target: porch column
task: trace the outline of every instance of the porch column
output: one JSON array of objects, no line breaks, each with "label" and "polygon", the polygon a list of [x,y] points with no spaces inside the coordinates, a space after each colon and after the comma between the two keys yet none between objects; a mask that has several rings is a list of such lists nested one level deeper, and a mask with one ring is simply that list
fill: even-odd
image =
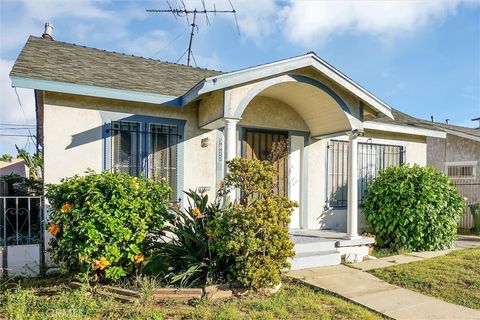
[{"label": "porch column", "polygon": [[358,190],[357,186],[358,172],[358,133],[356,130],[349,133],[348,158],[348,190],[347,213],[347,238],[352,239],[359,238],[358,231]]},{"label": "porch column", "polygon": [[[224,132],[225,150],[225,173],[227,173],[227,167],[226,162],[236,157],[237,146],[236,127],[237,123],[240,119],[224,118],[225,126]],[[230,195],[232,201],[236,199],[236,193],[233,189]]]}]

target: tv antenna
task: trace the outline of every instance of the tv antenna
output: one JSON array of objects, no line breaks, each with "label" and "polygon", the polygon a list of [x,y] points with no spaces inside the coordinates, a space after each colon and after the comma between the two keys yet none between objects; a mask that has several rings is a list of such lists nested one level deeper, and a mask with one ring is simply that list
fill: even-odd
[{"label": "tv antenna", "polygon": [[[178,17],[185,17],[187,22],[191,27],[191,31],[190,35],[188,48],[177,61],[181,60],[188,51],[187,60],[187,65],[190,66],[191,59],[196,63],[195,59],[193,55],[192,48],[194,34],[195,28],[198,34],[198,25],[196,22],[197,15],[204,15],[205,17],[206,23],[209,27],[211,25],[210,20],[208,16],[209,13],[218,14],[225,14],[229,13],[234,15],[238,33],[240,33],[240,31],[236,14],[236,10],[230,0],[228,0],[232,10],[217,10],[214,2],[214,6],[213,10],[207,10],[204,0],[201,0],[203,9],[187,9],[184,0],[180,0],[181,7],[173,8],[170,4],[168,0],[167,0],[167,4],[170,9],[146,9],[147,12],[152,13],[172,13],[175,19],[178,20]],[[189,16],[193,15],[191,24]]]}]

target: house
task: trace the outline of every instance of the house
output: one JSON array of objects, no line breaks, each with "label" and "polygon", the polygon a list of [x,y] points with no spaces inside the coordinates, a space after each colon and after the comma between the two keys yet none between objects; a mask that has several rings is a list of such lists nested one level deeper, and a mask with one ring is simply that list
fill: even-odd
[{"label": "house", "polygon": [[4,176],[12,174],[16,174],[20,176],[25,178],[28,177],[29,172],[28,168],[25,164],[24,160],[20,158],[16,158],[9,161],[0,161],[0,176]]},{"label": "house", "polygon": [[61,178],[82,173],[89,168],[97,171],[110,170],[167,179],[175,192],[174,199],[183,205],[182,190],[205,188],[213,198],[225,172],[225,162],[235,157],[266,159],[273,145],[281,141],[288,141],[289,153],[275,163],[278,172],[276,192],[298,202],[300,206],[293,214],[290,226],[296,242],[297,259],[294,268],[340,262],[340,254],[365,254],[372,239],[360,236],[364,223],[360,208],[362,196],[368,184],[381,168],[402,163],[425,165],[427,161],[427,138],[445,139],[444,131],[396,122],[394,110],[378,98],[312,52],[303,55],[232,72],[221,72],[137,57],[31,36],[21,52],[10,74],[12,86],[35,90],[40,145],[44,152],[44,179],[46,183],[57,183]]}]

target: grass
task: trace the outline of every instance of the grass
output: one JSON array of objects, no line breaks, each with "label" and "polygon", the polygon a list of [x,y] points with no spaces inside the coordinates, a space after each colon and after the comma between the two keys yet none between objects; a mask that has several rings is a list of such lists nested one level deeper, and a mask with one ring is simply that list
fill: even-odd
[{"label": "grass", "polygon": [[[293,280],[285,279],[282,289],[276,294],[269,297],[258,295],[254,295],[241,298],[234,298],[224,301],[198,301],[189,304],[169,303],[156,304],[148,303],[135,305],[131,304],[124,304],[111,300],[92,296],[86,289],[69,289],[61,280],[50,279],[46,280],[21,281],[18,286],[0,293],[0,318],[17,319],[150,319],[382,319],[378,315],[357,305],[321,291],[312,289]],[[40,286],[34,284],[39,282]]]},{"label": "grass", "polygon": [[392,284],[396,285],[438,298],[448,302],[464,306],[475,309],[480,309],[480,248],[453,251],[445,256],[422,260],[421,261],[369,271],[374,275]]}]

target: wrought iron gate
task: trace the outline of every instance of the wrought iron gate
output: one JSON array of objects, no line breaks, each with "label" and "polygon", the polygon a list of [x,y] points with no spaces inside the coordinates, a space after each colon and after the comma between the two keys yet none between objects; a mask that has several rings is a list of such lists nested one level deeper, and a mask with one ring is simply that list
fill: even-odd
[{"label": "wrought iron gate", "polygon": [[44,260],[44,233],[43,229],[44,211],[44,200],[42,196],[0,196],[0,228],[1,260],[0,267],[4,275],[19,275],[34,276],[43,272]]}]

